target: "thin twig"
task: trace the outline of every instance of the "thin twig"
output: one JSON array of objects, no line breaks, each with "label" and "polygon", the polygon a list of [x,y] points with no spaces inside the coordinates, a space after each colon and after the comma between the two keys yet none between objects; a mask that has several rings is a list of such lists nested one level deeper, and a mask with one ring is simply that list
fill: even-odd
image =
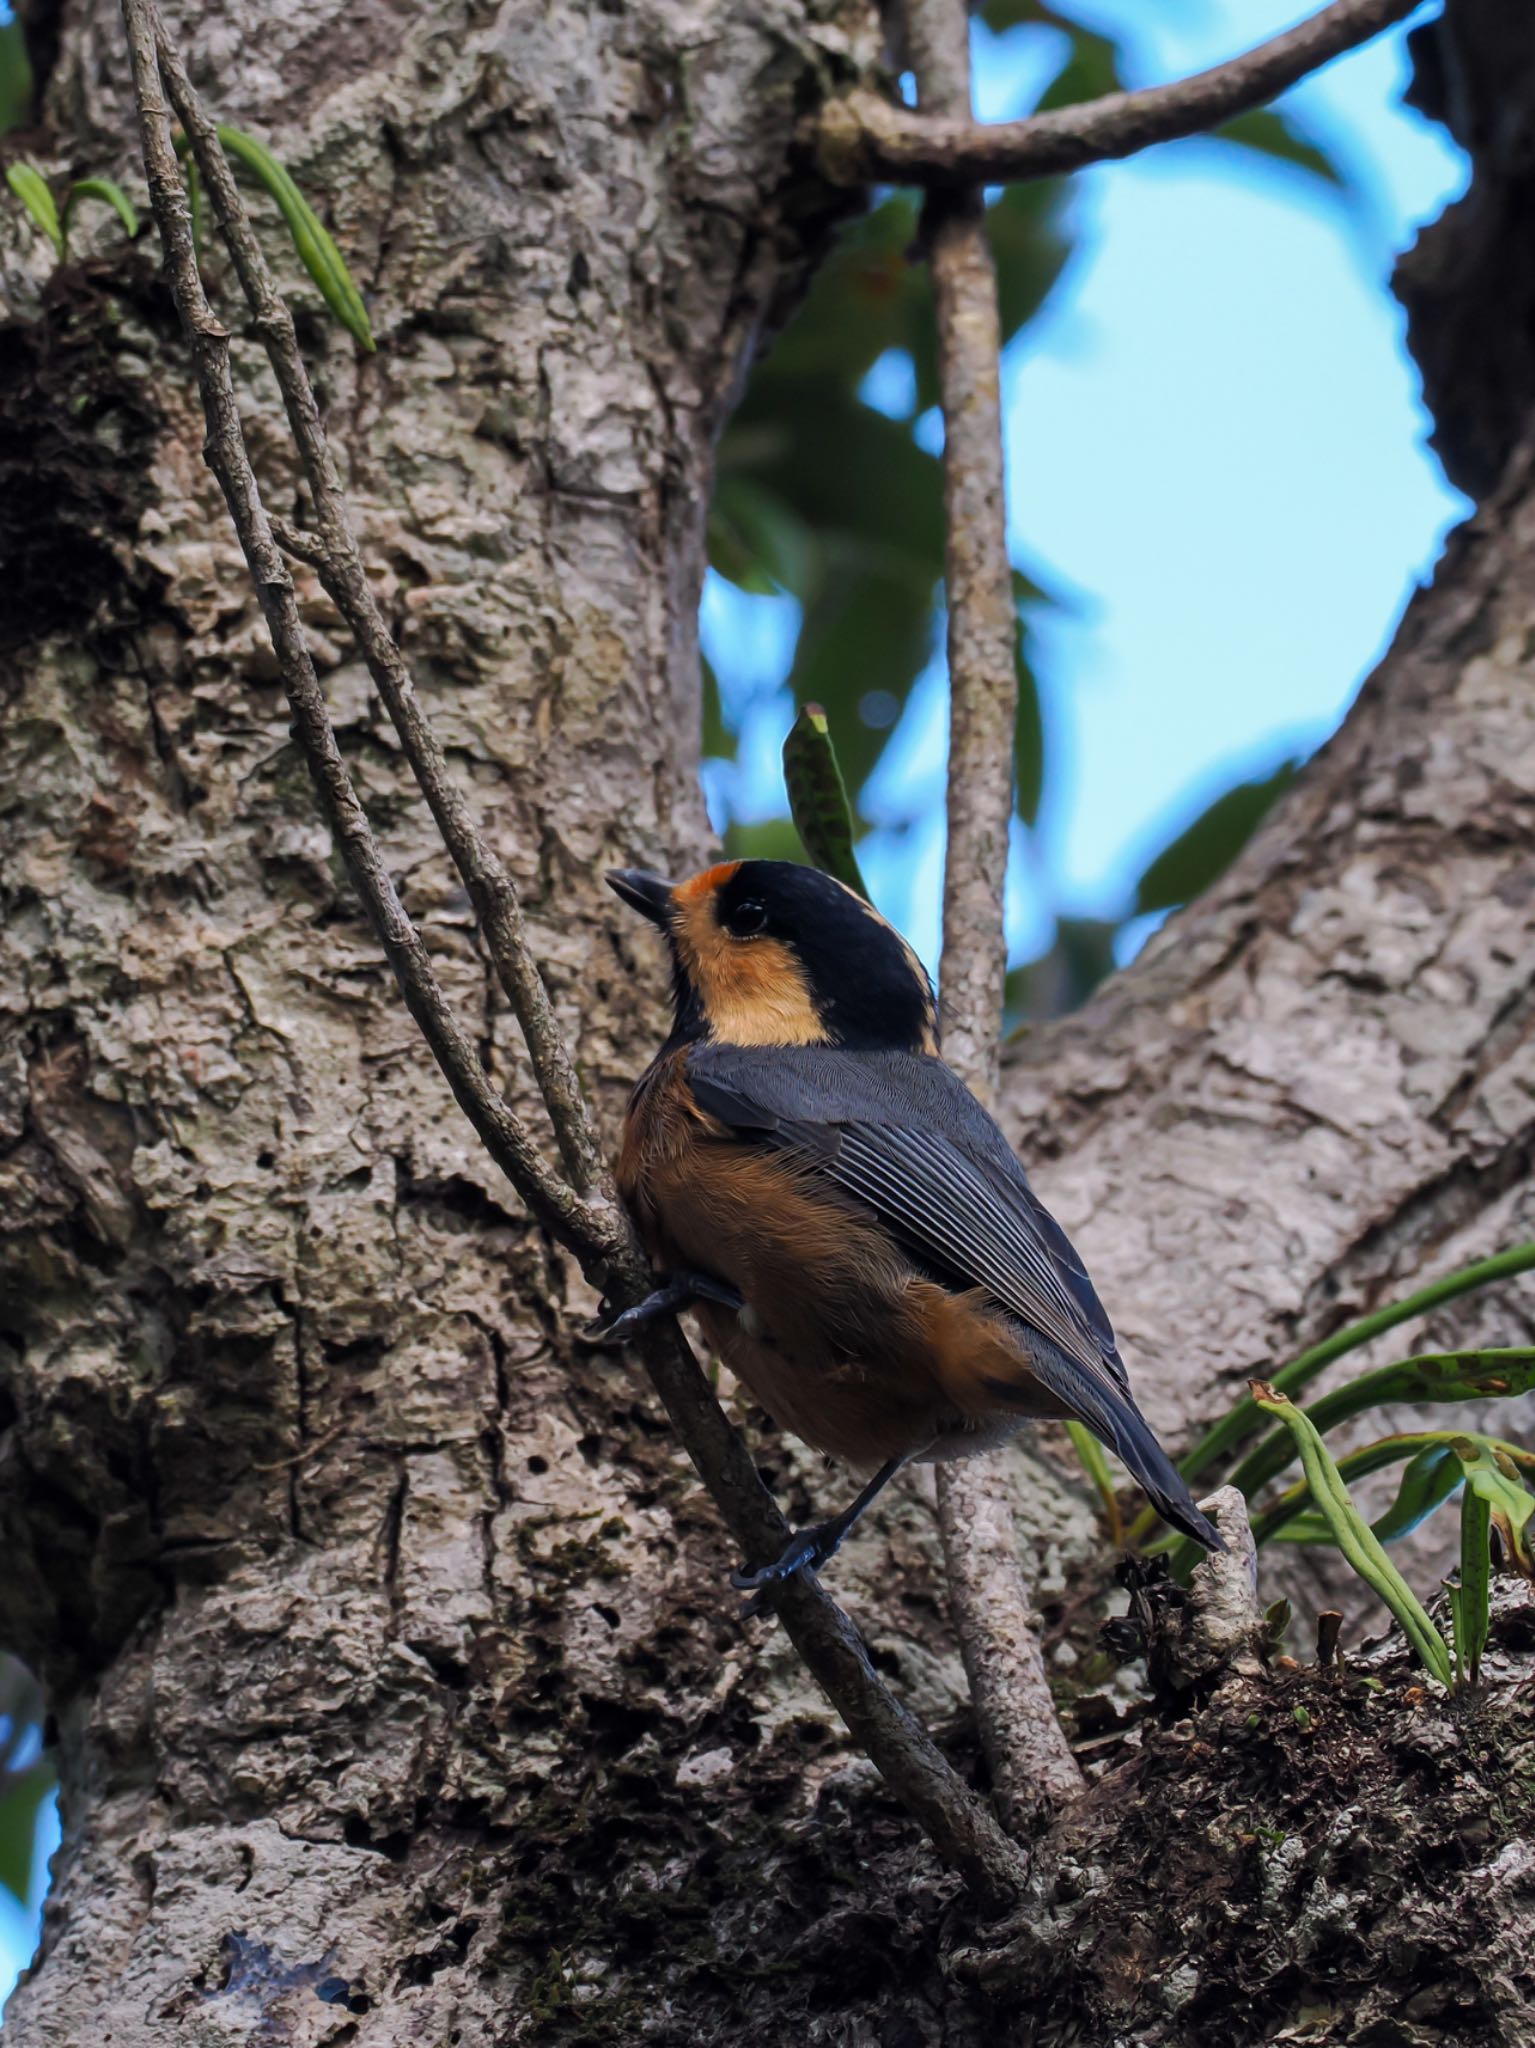
[{"label": "thin twig", "polygon": [[126,0],[148,180],[182,318],[190,335],[208,427],[205,455],[223,490],[273,640],[299,741],[351,878],[402,988],[404,998],[456,1097],[492,1157],[542,1224],[598,1261],[611,1253],[611,1233],[575,1192],[546,1166],[526,1127],[494,1090],[473,1045],[450,1010],[419,934],[406,915],[337,745],[297,610],[291,578],[274,540],[244,444],[229,363],[229,336],[211,311],[197,271],[185,193],[160,92],[151,21],[143,0]]},{"label": "thin twig", "polygon": [[582,1192],[595,1186],[602,1173],[602,1156],[581,1087],[531,948],[515,883],[478,828],[420,705],[410,670],[394,641],[369,584],[318,405],[299,349],[292,315],[271,274],[224,150],[157,12],[153,18],[159,64],[166,90],[190,142],[211,206],[225,238],[257,332],[275,374],[316,507],[320,556],[310,558],[326,590],[350,628],[477,915],[489,956],[521,1027],[565,1164]]},{"label": "thin twig", "polygon": [[826,105],[818,118],[816,140],[821,169],[834,182],[852,185],[884,181],[934,186],[1013,182],[1071,171],[1095,162],[1127,157],[1147,147],[1210,130],[1269,101],[1330,60],[1364,43],[1408,15],[1419,0],[1335,0],[1316,15],[1228,62],[1170,84],[1113,94],[1006,123],[978,124],[967,108],[939,108],[929,103],[915,111],[862,89]]},{"label": "thin twig", "polygon": [[[645,1263],[618,1212],[608,1206],[609,1182],[598,1166],[595,1208],[550,1174],[522,1124],[495,1092],[480,1061],[449,1011],[421,940],[403,911],[338,747],[313,666],[288,576],[249,461],[230,371],[229,336],[210,311],[197,269],[187,205],[171,137],[155,46],[168,47],[149,0],[123,0],[150,194],[175,298],[192,346],[208,428],[205,454],[222,488],[271,633],[298,738],[352,880],[423,1036],[485,1147],[537,1217],[624,1304],[637,1300],[649,1284]],[[799,1579],[777,1593],[775,1604],[797,1649],[854,1736],[948,1862],[965,1876],[984,1909],[998,1910],[1019,1893],[1026,1873],[1017,1850],[874,1671],[856,1631],[815,1580]],[[771,1554],[790,1533],[740,1437],[727,1420],[674,1320],[649,1332],[640,1352],[677,1433],[737,1542],[749,1555]],[[210,198],[221,211],[224,198],[210,175]],[[184,94],[186,76],[169,52]]]},{"label": "thin twig", "polygon": [[[935,292],[943,413],[950,722],[941,986],[945,1057],[984,1100],[995,1093],[1005,968],[1003,899],[1013,798],[1017,618],[1006,538],[1000,388],[1000,325],[995,278],[979,190],[931,195],[923,222]],[[939,1466],[936,1498],[954,1614],[1000,1809],[1008,1827],[1022,1833],[1041,1807],[1066,1800],[1082,1789],[1082,1776],[1054,1709],[1000,1470],[994,1456]],[[922,105],[944,116],[970,110],[969,23],[966,0],[907,0],[908,52]]]}]

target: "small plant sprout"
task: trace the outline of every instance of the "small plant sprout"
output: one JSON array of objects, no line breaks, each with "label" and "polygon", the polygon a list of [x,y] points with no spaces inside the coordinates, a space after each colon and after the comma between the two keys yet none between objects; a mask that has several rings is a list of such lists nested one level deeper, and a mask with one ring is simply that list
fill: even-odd
[{"label": "small plant sprout", "polygon": [[1249,1384],[1256,1407],[1277,1417],[1294,1436],[1313,1499],[1331,1531],[1334,1543],[1358,1575],[1381,1597],[1402,1626],[1424,1667],[1449,1690],[1455,1683],[1450,1653],[1438,1630],[1363,1519],[1319,1433],[1306,1414],[1272,1384],[1255,1380]]},{"label": "small plant sprout", "polygon": [[138,214],[122,189],[111,179],[95,177],[74,180],[69,187],[61,214],[45,179],[35,166],[23,161],[10,165],[5,173],[8,186],[53,245],[60,262],[67,260],[70,224],[81,201],[98,200],[116,211],[130,239],[136,238],[140,226]]}]

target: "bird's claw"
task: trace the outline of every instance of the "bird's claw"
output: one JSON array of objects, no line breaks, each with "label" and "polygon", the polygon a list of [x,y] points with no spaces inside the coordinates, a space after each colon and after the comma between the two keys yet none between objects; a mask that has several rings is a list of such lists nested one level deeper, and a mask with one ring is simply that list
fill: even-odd
[{"label": "bird's claw", "polygon": [[738,1312],[744,1307],[744,1298],[736,1288],[695,1271],[678,1272],[635,1305],[613,1316],[611,1303],[606,1299],[600,1304],[598,1319],[582,1333],[588,1343],[622,1344],[650,1322],[674,1313],[699,1300],[708,1300]]},{"label": "bird's claw", "polygon": [[795,1533],[776,1560],[752,1569],[741,1566],[730,1572],[730,1584],[737,1591],[750,1592],[753,1596],[742,1609],[743,1618],[757,1617],[768,1611],[768,1593],[771,1588],[786,1581],[802,1571],[815,1572],[836,1549],[836,1541],[827,1542],[827,1532],[818,1526]]}]

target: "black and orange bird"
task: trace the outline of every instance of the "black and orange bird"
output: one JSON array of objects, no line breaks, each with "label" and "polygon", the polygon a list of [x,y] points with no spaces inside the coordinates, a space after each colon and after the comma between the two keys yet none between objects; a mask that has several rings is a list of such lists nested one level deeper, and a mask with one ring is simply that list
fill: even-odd
[{"label": "black and orange bird", "polygon": [[630,1098],[618,1170],[619,1188],[665,1284],[610,1327],[621,1338],[652,1316],[693,1304],[717,1352],[780,1426],[870,1478],[844,1512],[798,1533],[778,1558],[732,1575],[745,1590],[824,1564],[874,1497],[909,1460],[940,1461],[993,1447],[1034,1417],[1076,1418],[1119,1455],[1166,1520],[1210,1548],[1220,1542],[1136,1406],[1109,1320],[1073,1247],[1036,1197],[999,1128],[940,1056],[934,991],[913,949],[867,901],[822,872],[790,863],[744,859],[712,867],[680,885],[639,869],[613,870],[606,879],[620,897],[660,928],[670,948],[675,1009],[672,1031]]}]

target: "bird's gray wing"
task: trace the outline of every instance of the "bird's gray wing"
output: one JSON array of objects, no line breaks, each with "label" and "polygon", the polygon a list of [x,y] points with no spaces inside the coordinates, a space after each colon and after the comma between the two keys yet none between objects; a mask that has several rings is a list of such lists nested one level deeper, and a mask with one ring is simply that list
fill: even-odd
[{"label": "bird's gray wing", "polygon": [[917,1054],[850,1052],[825,1047],[743,1048],[705,1044],[692,1048],[686,1069],[696,1102],[741,1137],[797,1153],[877,1214],[920,1262],[960,1288],[976,1287],[1085,1370],[1125,1388],[1127,1382],[1108,1317],[1068,1239],[1037,1199],[998,1127],[942,1061]]}]

